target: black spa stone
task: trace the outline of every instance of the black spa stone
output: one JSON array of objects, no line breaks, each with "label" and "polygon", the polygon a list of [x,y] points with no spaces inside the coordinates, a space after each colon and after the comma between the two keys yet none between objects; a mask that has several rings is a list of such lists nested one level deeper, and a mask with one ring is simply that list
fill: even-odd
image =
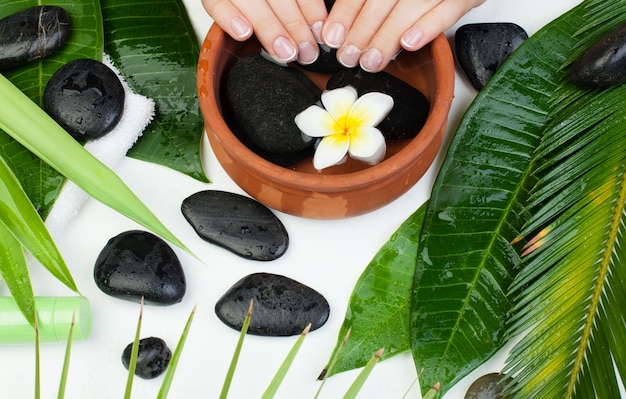
[{"label": "black spa stone", "polygon": [[23,10],[0,19],[0,71],[21,65],[28,62],[45,58],[58,49],[66,42],[70,32],[70,19],[67,13],[63,8],[56,6],[35,6]]},{"label": "black spa stone", "polygon": [[44,104],[46,112],[71,134],[77,141],[85,141],[100,137],[112,130],[117,124],[123,113],[125,96],[123,87],[115,72],[102,63],[91,59],[79,59],[67,63],[56,71],[47,84],[44,93]]},{"label": "black spa stone", "polygon": [[621,84],[626,82],[626,22],[621,25],[587,49],[573,64],[571,74],[573,82],[581,87],[595,89],[601,89]]},{"label": "black spa stone", "polygon": [[293,163],[311,154],[314,141],[304,137],[294,122],[295,116],[302,111],[320,100],[321,92],[305,74],[295,68],[280,66],[258,54],[248,54],[236,60],[226,75],[222,92],[222,102],[225,119],[231,129],[246,146],[259,155],[275,163],[285,166]]},{"label": "black spa stone", "polygon": [[216,190],[208,190],[195,193],[184,200],[181,207],[182,214],[200,237],[207,241],[222,247],[244,258],[261,261],[269,261],[277,259],[285,253],[289,244],[289,236],[283,224],[270,209],[251,198],[238,194]]},{"label": "black spa stone", "polygon": [[95,263],[94,272],[94,277],[96,284],[104,293],[114,297],[136,302],[140,302],[142,296],[147,304],[169,305],[181,302],[186,290],[186,281],[184,272],[177,256],[171,248],[165,241],[149,232],[132,230],[120,234],[110,239],[100,253]]},{"label": "black spa stone", "polygon": [[215,307],[215,312],[219,319],[227,325],[237,330],[241,330],[252,299],[253,308],[248,329],[248,334],[267,336],[288,336],[300,334],[311,323],[311,331],[318,329],[325,324],[329,316],[330,310],[328,302],[320,293],[297,281],[281,275],[262,273],[256,273],[244,277],[230,288],[218,301]]},{"label": "black spa stone", "polygon": [[[167,368],[172,357],[172,353],[164,340],[157,337],[147,337],[139,340],[138,352],[135,371],[135,375],[145,379],[152,379],[157,377],[163,373]],[[125,347],[122,356],[122,363],[127,370],[129,368],[131,355],[133,347],[133,341]]]},{"label": "black spa stone", "polygon": [[500,373],[490,373],[480,377],[472,383],[465,395],[464,399],[501,399],[503,396],[503,388],[504,384],[501,381],[503,377]]},{"label": "black spa stone", "polygon": [[430,109],[429,103],[424,94],[417,89],[398,78],[386,72],[368,73],[359,68],[353,68],[343,70],[332,75],[327,83],[327,89],[334,89],[350,85],[356,88],[359,96],[369,92],[380,92],[390,95],[394,100],[394,105],[391,111],[383,121],[377,127],[387,139],[405,139],[415,137],[424,125]]},{"label": "black spa stone", "polygon": [[521,45],[528,37],[524,29],[513,23],[479,23],[464,25],[457,29],[454,40],[456,57],[457,61],[475,89],[480,90],[515,49]]}]

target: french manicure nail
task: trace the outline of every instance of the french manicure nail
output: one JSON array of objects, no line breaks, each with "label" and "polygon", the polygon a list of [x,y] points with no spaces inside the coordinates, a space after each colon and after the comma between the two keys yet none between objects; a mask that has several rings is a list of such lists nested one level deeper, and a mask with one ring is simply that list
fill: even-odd
[{"label": "french manicure nail", "polygon": [[319,53],[317,47],[310,42],[303,42],[298,45],[298,60],[300,64],[307,65],[312,63],[316,61],[318,57]]},{"label": "french manicure nail", "polygon": [[345,29],[342,24],[337,23],[333,23],[330,27],[325,37],[325,42],[329,47],[334,48],[339,48],[344,41],[345,33]]},{"label": "french manicure nail", "polygon": [[403,47],[410,49],[415,49],[421,41],[423,34],[422,30],[416,27],[414,27],[408,31],[402,36],[401,41]]},{"label": "french manicure nail", "polygon": [[359,62],[359,58],[361,54],[361,50],[357,47],[353,45],[348,45],[341,51],[338,61],[344,66],[350,68],[355,67]]},{"label": "french manicure nail", "polygon": [[239,17],[233,17],[230,22],[231,27],[236,35],[240,38],[245,38],[249,36],[252,32],[251,28],[244,20]]},{"label": "french manicure nail", "polygon": [[315,39],[318,43],[322,42],[321,35],[322,30],[324,22],[322,21],[318,21],[311,25],[311,30],[313,34]]},{"label": "french manicure nail", "polygon": [[275,53],[276,57],[282,61],[287,62],[293,61],[296,57],[297,53],[297,49],[290,40],[283,36],[279,36],[273,43],[273,49]]},{"label": "french manicure nail", "polygon": [[368,72],[376,72],[382,63],[382,53],[377,49],[373,48],[370,49],[361,57],[360,62],[361,68]]}]

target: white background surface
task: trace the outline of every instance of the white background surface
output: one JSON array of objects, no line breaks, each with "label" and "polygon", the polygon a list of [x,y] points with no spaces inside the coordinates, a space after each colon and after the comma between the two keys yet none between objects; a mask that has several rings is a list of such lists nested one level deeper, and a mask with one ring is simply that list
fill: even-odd
[{"label": "white background surface", "polygon": [[[264,263],[245,260],[200,239],[179,212],[182,200],[195,192],[207,189],[219,189],[243,194],[219,166],[205,138],[203,150],[206,170],[212,184],[203,184],[163,167],[127,158],[115,170],[161,220],[205,262],[203,264],[175,247],[185,269],[188,285],[187,294],[181,303],[167,307],[145,306],[141,337],[156,336],[164,338],[173,351],[189,314],[196,303],[198,308],[170,393],[169,398],[217,398],[239,334],[222,324],[215,315],[214,306],[219,297],[235,282],[248,274],[261,271],[285,275],[306,284],[322,293],[331,304],[331,316],[324,327],[308,335],[279,393],[279,398],[312,398],[319,387],[316,378],[326,363],[334,346],[352,288],[366,265],[402,222],[427,199],[441,156],[417,185],[392,204],[366,215],[345,220],[331,221],[309,220],[278,213],[290,235],[290,248],[284,256],[274,262]],[[128,373],[119,360],[123,349],[133,340],[139,309],[138,304],[109,297],[98,290],[93,279],[93,265],[100,251],[111,237],[139,226],[94,200],[88,200],[77,217],[67,226],[63,237],[57,243],[71,270],[81,291],[91,302],[93,316],[92,333],[88,341],[74,341],[66,398],[122,398]],[[296,338],[272,338],[247,336],[231,391],[230,398],[259,398]],[[472,11],[447,32],[449,38],[460,25],[475,22],[515,22],[532,34],[550,21],[577,4],[579,0],[488,0],[485,4]],[[0,398],[32,398],[34,393],[34,345],[0,346]],[[378,364],[359,398],[401,398],[417,376],[410,355],[406,353]],[[42,398],[56,397],[65,348],[65,343],[42,345]],[[456,91],[449,120],[449,132],[453,130],[476,93],[457,67]],[[69,291],[38,266],[30,269],[36,295],[72,295]],[[499,370],[505,355],[500,354],[452,388],[444,398],[462,398],[473,380],[484,373]],[[320,398],[341,398],[359,371],[353,371],[334,376],[326,384]],[[212,22],[198,0],[184,0],[200,41],[203,39]],[[162,381],[162,377],[153,380],[134,379],[133,398],[155,398]],[[418,388],[406,397],[419,398]],[[0,295],[7,295],[6,289],[0,287]]]}]

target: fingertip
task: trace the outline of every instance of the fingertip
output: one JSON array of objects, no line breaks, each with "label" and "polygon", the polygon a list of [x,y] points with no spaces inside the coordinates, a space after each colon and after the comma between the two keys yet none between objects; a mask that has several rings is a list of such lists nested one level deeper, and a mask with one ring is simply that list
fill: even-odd
[{"label": "fingertip", "polygon": [[423,42],[424,34],[423,30],[418,27],[414,27],[405,32],[401,39],[401,46],[405,49],[409,51],[415,51],[423,46]]},{"label": "fingertip", "polygon": [[383,56],[380,50],[375,48],[371,48],[364,53],[361,57],[359,61],[361,68],[367,72],[373,73],[382,70],[384,66],[383,61]]},{"label": "fingertip", "polygon": [[250,24],[248,23],[242,18],[238,16],[236,16],[230,19],[230,26],[232,33],[233,37],[238,40],[245,40],[251,37],[253,30]]}]

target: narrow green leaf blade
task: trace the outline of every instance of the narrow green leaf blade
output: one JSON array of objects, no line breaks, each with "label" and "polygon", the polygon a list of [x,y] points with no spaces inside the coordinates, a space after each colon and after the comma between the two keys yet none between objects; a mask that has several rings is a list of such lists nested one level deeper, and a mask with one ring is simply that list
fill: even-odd
[{"label": "narrow green leaf blade", "polygon": [[78,291],[72,276],[64,260],[42,220],[39,216],[14,175],[2,158],[0,158],[0,224],[10,231],[20,244],[25,248],[52,273],[55,277],[69,288],[78,293]]},{"label": "narrow green leaf blade", "polygon": [[375,366],[382,356],[384,352],[384,349],[379,349],[371,358],[367,363],[363,369],[359,374],[353,383],[349,388],[343,398],[346,399],[355,399],[369,377]]},{"label": "narrow green leaf blade", "polygon": [[512,304],[507,292],[516,272],[514,266],[520,259],[510,243],[516,237],[523,223],[524,202],[535,179],[529,173],[533,154],[540,141],[549,110],[549,102],[560,78],[559,68],[568,56],[574,43],[572,36],[585,23],[583,6],[579,6],[549,24],[531,37],[514,52],[478,95],[464,116],[455,134],[434,185],[420,240],[411,310],[411,334],[413,355],[417,370],[424,370],[422,378],[424,388],[441,381],[442,392],[489,358],[505,341],[505,326]]},{"label": "narrow green leaf blade", "polygon": [[196,304],[189,316],[177,345],[170,361],[159,392],[157,398],[158,399],[165,399],[169,392],[175,373],[178,364],[188,335],[191,327],[192,322],[196,312]]},{"label": "narrow green leaf blade", "polygon": [[73,338],[73,333],[75,325],[75,312],[73,312],[67,341],[66,348],[59,387],[57,399],[64,399],[66,390],[69,368]]},{"label": "narrow green leaf blade", "polygon": [[138,355],[140,339],[142,322],[143,322],[143,317],[144,301],[142,296],[140,304],[140,310],[135,332],[134,340],[133,341],[129,363],[127,378],[124,395],[124,399],[130,399],[132,392],[132,387],[133,385]]},{"label": "narrow green leaf blade", "polygon": [[271,399],[275,396],[298,352],[304,341],[304,340],[310,329],[311,325],[309,324],[303,331],[298,338],[285,358],[266,390],[260,399]]},{"label": "narrow green leaf blade", "polygon": [[[363,272],[353,289],[344,321],[338,333],[338,342],[331,355],[332,360],[341,349],[341,353],[333,367],[328,369],[328,376],[344,371],[365,366],[376,349],[386,347],[381,359],[386,359],[410,349],[409,324],[411,291],[418,248],[418,240],[426,208],[425,203],[403,223],[377,253]],[[350,329],[350,337],[344,344],[344,338]]]},{"label": "narrow green leaf blade", "polygon": [[205,128],[197,97],[196,84],[197,61],[199,57],[199,45],[182,0],[142,0],[130,2],[123,0],[101,0],[105,31],[105,49],[134,91],[155,100],[157,113],[154,120],[134,147],[129,151],[129,155],[138,159],[161,164],[186,174],[200,181],[208,182],[202,166],[200,147]]},{"label": "narrow green leaf blade", "polygon": [[[0,2],[0,18],[30,7],[41,5],[52,5],[59,6],[66,10],[71,20],[71,34],[64,46],[45,59],[31,62],[23,66],[4,71],[4,75],[38,105],[43,107],[43,94],[47,83],[56,70],[71,60],[82,58],[101,60],[103,52],[103,30],[100,4],[98,0],[11,0]],[[55,201],[65,181],[62,175],[37,157],[8,135],[0,130],[0,154],[6,161],[17,176],[26,192],[40,214],[45,218]]]},{"label": "narrow green leaf blade", "polygon": [[71,180],[88,194],[183,249],[191,253],[179,239],[175,237],[114,172],[87,151],[40,108],[0,74],[0,90],[3,94],[0,98],[0,127],[36,155]]},{"label": "narrow green leaf blade", "polygon": [[33,327],[34,325],[35,303],[34,294],[26,261],[23,250],[21,245],[4,225],[0,222],[0,276],[24,316]]}]

